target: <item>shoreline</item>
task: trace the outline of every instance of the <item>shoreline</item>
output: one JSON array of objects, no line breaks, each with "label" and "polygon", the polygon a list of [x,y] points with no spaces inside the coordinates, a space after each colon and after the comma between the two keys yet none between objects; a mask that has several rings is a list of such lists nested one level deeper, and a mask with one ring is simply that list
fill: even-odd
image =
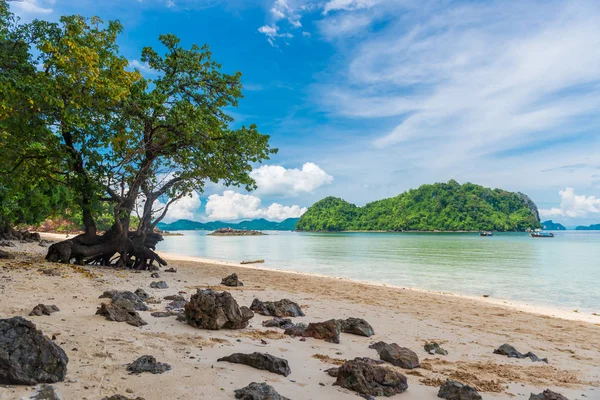
[{"label": "shoreline", "polygon": [[[375,288],[388,288],[398,290],[406,290],[418,293],[464,299],[490,305],[499,306],[518,311],[549,317],[557,318],[567,320],[600,324],[600,310],[598,315],[575,312],[571,309],[565,307],[536,304],[530,304],[509,299],[478,296],[464,294],[452,292],[444,292],[415,287],[393,285],[377,282],[339,277],[329,275],[297,271],[259,266],[255,264],[242,264],[238,262],[200,257],[157,251],[160,256],[168,261],[179,261],[203,263],[262,271],[269,272],[274,272],[311,277],[336,281],[341,281],[359,284],[368,285]],[[47,239],[60,240],[65,239],[65,234],[49,233],[44,233],[40,232],[41,237]]]}]

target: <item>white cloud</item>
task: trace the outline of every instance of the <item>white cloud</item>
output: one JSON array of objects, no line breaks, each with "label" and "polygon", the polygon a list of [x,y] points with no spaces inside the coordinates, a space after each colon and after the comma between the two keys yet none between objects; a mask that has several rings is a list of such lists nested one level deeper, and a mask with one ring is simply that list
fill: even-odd
[{"label": "white cloud", "polygon": [[154,70],[148,65],[148,64],[135,59],[133,60],[129,60],[129,67],[133,69],[138,69],[141,74],[148,75],[155,74],[158,72]]},{"label": "white cloud", "polygon": [[382,2],[382,0],[329,0],[324,7],[323,13],[326,14],[332,11],[341,10],[356,10],[368,8],[372,7],[377,4]]},{"label": "white cloud", "polygon": [[268,41],[272,46],[276,46],[275,41],[278,38],[290,38],[294,36],[289,33],[279,33],[279,27],[274,24],[272,25],[266,25],[259,27],[258,31],[266,36]]},{"label": "white cloud", "polygon": [[600,213],[600,200],[594,196],[576,195],[573,188],[568,187],[564,190],[558,191],[561,198],[561,206],[557,208],[543,209],[539,209],[540,216],[547,217],[585,218]]},{"label": "white cloud", "polygon": [[49,14],[53,12],[53,10],[50,6],[55,3],[52,1],[27,0],[20,1],[16,1],[10,2],[11,8],[12,11],[19,15],[30,14]]},{"label": "white cloud", "polygon": [[302,169],[287,169],[281,166],[271,165],[265,165],[253,170],[250,175],[256,181],[258,188],[257,193],[268,195],[291,196],[296,196],[303,193],[309,193],[324,185],[332,183],[334,178],[314,163],[308,162],[302,166]]},{"label": "white cloud", "polygon": [[225,190],[222,195],[214,194],[208,197],[206,208],[206,212],[208,220],[237,220],[247,218],[251,219],[260,218],[265,218],[271,220],[280,221],[289,218],[296,218],[301,216],[307,210],[296,205],[290,206],[283,206],[275,202],[266,208],[261,208],[261,199],[252,195],[238,193],[231,190]]}]

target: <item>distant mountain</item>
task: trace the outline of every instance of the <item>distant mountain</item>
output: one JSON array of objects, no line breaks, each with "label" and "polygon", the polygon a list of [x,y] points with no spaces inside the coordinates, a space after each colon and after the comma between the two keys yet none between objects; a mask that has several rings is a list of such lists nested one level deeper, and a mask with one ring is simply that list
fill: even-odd
[{"label": "distant mountain", "polygon": [[450,231],[522,231],[541,227],[537,207],[531,199],[522,193],[515,193],[500,189],[491,189],[469,183],[462,185],[451,179],[449,182],[424,185],[401,194],[395,197],[376,201],[360,207],[335,197],[328,197],[312,205],[297,223],[296,229],[300,231]]},{"label": "distant mountain", "polygon": [[265,219],[258,219],[234,223],[218,221],[204,223],[183,219],[168,224],[166,223],[159,223],[157,227],[161,230],[166,231],[206,230],[213,231],[222,228],[231,228],[241,230],[286,230],[290,231],[295,229],[295,226],[299,219],[297,218],[289,218],[283,221],[277,222],[269,221]]},{"label": "distant mountain", "polygon": [[574,229],[579,230],[600,230],[600,224],[591,224],[593,225],[585,226],[578,226]]},{"label": "distant mountain", "polygon": [[553,222],[552,220],[549,220],[541,223],[543,229],[548,230],[566,230],[565,226],[561,225],[563,224]]}]

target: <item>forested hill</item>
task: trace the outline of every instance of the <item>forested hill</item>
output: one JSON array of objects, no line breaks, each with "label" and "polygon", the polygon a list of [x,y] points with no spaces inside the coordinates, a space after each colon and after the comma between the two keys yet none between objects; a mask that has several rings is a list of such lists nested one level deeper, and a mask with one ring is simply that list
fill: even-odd
[{"label": "forested hill", "polygon": [[328,197],[316,203],[301,217],[296,226],[296,230],[311,231],[379,230],[386,231],[401,231],[405,230],[426,231],[478,231],[483,230],[506,231],[522,231],[528,228],[541,228],[537,207],[531,199],[522,193],[514,193],[499,189],[491,189],[469,183],[461,185],[452,179],[447,183],[439,183],[423,185],[417,189],[412,189],[395,197],[372,202],[360,208],[339,198]]},{"label": "forested hill", "polygon": [[165,231],[192,230],[216,230],[222,228],[228,228],[247,230],[293,230],[299,218],[289,218],[280,222],[269,221],[264,219],[259,219],[244,221],[237,223],[225,222],[217,221],[204,223],[182,219],[169,224],[163,223],[158,224],[158,229]]}]

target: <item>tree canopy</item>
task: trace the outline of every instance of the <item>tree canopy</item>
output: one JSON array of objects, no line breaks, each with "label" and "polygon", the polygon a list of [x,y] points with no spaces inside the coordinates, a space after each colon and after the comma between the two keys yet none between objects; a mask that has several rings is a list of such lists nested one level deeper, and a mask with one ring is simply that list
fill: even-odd
[{"label": "tree canopy", "polygon": [[394,197],[369,203],[363,207],[358,207],[339,198],[329,197],[316,203],[301,217],[296,226],[296,230],[313,231],[375,230],[392,231],[404,231],[408,230],[423,231],[478,231],[482,230],[511,231],[521,231],[540,227],[538,211],[536,205],[525,195],[498,189],[491,189],[469,183],[461,185],[452,180],[447,183],[424,185]]},{"label": "tree canopy", "polygon": [[[0,148],[6,161],[0,168],[0,189],[5,188],[5,197],[23,193],[23,187],[5,184],[12,180],[41,183],[64,188],[73,206],[80,210],[85,234],[49,251],[64,260],[76,259],[106,263],[118,252],[118,265],[131,265],[133,257],[140,258],[160,240],[150,234],[174,202],[204,188],[209,181],[242,186],[251,191],[256,186],[249,174],[255,164],[268,159],[276,150],[269,146],[269,136],[260,133],[255,125],[236,127],[227,110],[237,106],[242,94],[241,73],[225,74],[206,46],[183,47],[176,36],[168,34],[159,36],[161,49],[144,48],[140,57],[151,72],[147,77],[130,67],[127,59],[120,53],[117,40],[124,27],[117,21],[106,23],[95,17],[63,16],[58,23],[37,20],[23,25],[9,12],[5,2],[0,0],[0,80]],[[97,218],[104,211],[112,211],[112,226],[102,235],[97,234]],[[132,214],[139,214],[139,224],[132,226]]]}]

